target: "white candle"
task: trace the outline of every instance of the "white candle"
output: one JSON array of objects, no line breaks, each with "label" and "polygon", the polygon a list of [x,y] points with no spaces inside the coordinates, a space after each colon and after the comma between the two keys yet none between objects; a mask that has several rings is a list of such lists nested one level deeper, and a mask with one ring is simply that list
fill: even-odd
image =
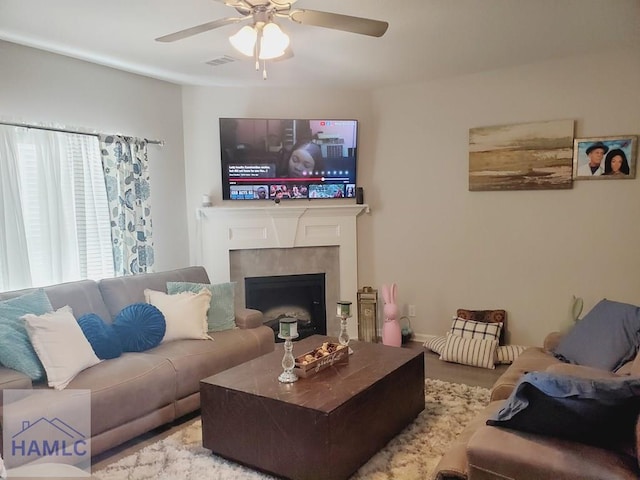
[{"label": "white candle", "polygon": [[279,333],[281,337],[292,337],[292,338],[297,336],[297,319],[284,319],[279,321]]},{"label": "white candle", "polygon": [[342,317],[344,316],[348,318],[351,317],[350,306],[351,308],[351,302],[341,301],[337,303],[337,316]]}]

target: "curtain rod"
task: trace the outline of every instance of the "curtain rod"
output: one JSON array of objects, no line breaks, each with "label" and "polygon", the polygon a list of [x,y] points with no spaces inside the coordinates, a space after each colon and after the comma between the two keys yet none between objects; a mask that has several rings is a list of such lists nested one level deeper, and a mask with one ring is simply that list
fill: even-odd
[{"label": "curtain rod", "polygon": [[[0,125],[5,125],[19,127],[40,129],[48,131],[87,135],[96,136],[100,135],[97,133],[90,133],[74,130],[42,126],[37,125],[33,124],[21,123],[16,123],[0,121]],[[154,140],[145,138],[144,140],[149,144],[153,144],[161,146],[164,146],[164,140]]]}]

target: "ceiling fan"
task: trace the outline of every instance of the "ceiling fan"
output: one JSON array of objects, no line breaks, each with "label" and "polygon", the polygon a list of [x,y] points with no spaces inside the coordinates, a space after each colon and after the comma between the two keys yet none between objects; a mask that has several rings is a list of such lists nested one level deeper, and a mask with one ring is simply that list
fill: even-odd
[{"label": "ceiling fan", "polygon": [[235,9],[242,16],[222,18],[156,38],[160,42],[171,42],[179,40],[231,24],[242,22],[252,23],[256,25],[260,23],[265,24],[272,22],[274,17],[287,18],[299,24],[317,26],[370,36],[379,37],[385,33],[388,27],[387,22],[333,13],[306,9],[296,9],[292,6],[297,0],[282,1],[274,0],[216,0]]},{"label": "ceiling fan", "polygon": [[[274,21],[274,18],[284,18],[300,24],[316,26],[376,37],[383,36],[389,26],[387,22],[340,14],[306,9],[297,9],[292,6],[297,0],[282,1],[278,0],[215,0],[235,9],[241,16],[223,18],[198,25],[156,38],[157,42],[173,42],[231,24],[243,23],[247,24],[229,39],[234,47],[247,56],[254,57],[256,62],[256,70],[259,70],[259,61],[263,60],[288,58],[293,54],[289,46],[289,38]],[[262,74],[266,80],[266,68]]]}]

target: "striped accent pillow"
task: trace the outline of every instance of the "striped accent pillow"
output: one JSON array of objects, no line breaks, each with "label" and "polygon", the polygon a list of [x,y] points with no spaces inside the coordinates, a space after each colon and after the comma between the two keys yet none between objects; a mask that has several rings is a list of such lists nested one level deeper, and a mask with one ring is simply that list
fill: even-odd
[{"label": "striped accent pillow", "polygon": [[463,319],[458,317],[454,317],[450,331],[451,333],[464,338],[475,339],[494,339],[498,342],[503,323],[489,323]]},{"label": "striped accent pillow", "polygon": [[436,353],[441,355],[445,345],[446,341],[446,337],[442,336],[436,336],[424,342],[424,347]]},{"label": "striped accent pillow", "polygon": [[505,345],[503,346],[498,346],[496,350],[496,364],[510,364],[528,347],[519,345]]},{"label": "striped accent pillow", "polygon": [[446,361],[490,369],[495,369],[495,358],[497,343],[497,339],[464,338],[447,331],[445,344],[440,359]]}]

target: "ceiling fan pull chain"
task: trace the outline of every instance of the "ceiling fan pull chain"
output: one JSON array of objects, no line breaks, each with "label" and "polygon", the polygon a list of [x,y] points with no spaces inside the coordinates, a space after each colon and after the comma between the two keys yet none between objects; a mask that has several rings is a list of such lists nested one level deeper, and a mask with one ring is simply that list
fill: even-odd
[{"label": "ceiling fan pull chain", "polygon": [[267,60],[263,61],[263,80],[267,80],[267,74],[266,65],[266,61]]}]

